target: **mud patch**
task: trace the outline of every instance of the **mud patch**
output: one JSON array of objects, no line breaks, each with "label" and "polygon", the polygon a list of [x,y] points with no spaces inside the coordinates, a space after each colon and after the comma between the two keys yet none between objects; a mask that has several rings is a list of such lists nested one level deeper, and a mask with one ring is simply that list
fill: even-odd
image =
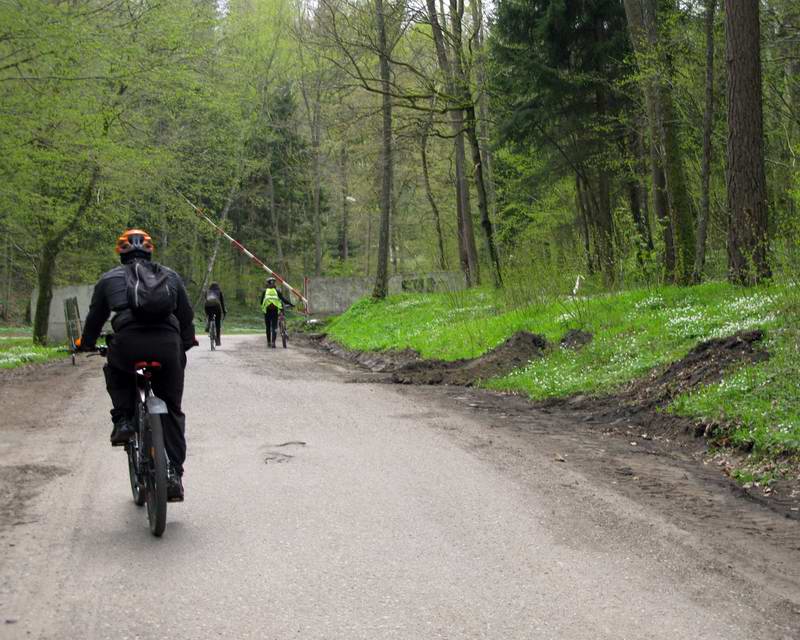
[{"label": "mud patch", "polygon": [[27,514],[27,507],[30,501],[34,499],[48,482],[67,473],[66,469],[52,465],[24,464],[20,465],[0,465],[0,530],[14,526],[36,521]]},{"label": "mud patch", "polygon": [[566,349],[579,350],[591,342],[593,338],[593,334],[588,332],[576,329],[571,329],[567,333],[560,342],[560,346]]},{"label": "mud patch", "polygon": [[265,455],[264,460],[265,464],[284,463],[289,462],[294,456],[288,454],[277,452],[270,452]]},{"label": "mud patch", "polygon": [[463,386],[470,386],[481,380],[505,375],[516,369],[526,366],[531,360],[542,357],[547,345],[546,340],[542,336],[526,332],[519,332],[498,346],[478,358],[453,361],[429,360],[416,360],[397,368],[392,374],[392,380],[397,383],[406,384],[443,384]]},{"label": "mud patch", "polygon": [[[269,465],[272,464],[286,463],[292,460],[295,456],[292,454],[285,452],[288,447],[290,451],[292,447],[303,447],[307,444],[305,441],[297,440],[293,440],[271,445],[266,445],[266,452],[264,456],[264,463]],[[275,449],[285,449],[282,451],[278,451]]]},{"label": "mud patch", "polygon": [[328,337],[317,338],[309,338],[309,342],[338,357],[366,368],[375,373],[389,372],[418,361],[422,361],[419,353],[411,349],[397,350],[388,350],[379,352],[361,351],[355,351],[347,349]]}]

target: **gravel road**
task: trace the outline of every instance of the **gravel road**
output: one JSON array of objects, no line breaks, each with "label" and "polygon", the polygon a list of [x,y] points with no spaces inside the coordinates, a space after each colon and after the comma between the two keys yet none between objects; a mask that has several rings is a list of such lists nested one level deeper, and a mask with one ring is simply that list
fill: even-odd
[{"label": "gravel road", "polygon": [[[99,358],[81,359],[78,368],[59,363],[0,380],[0,638],[346,639],[351,640],[461,638],[585,640],[612,639],[800,639],[800,531],[793,548],[791,523],[772,523],[784,533],[779,544],[742,531],[742,547],[760,548],[755,555],[713,547],[714,531],[700,532],[644,500],[636,500],[570,463],[570,451],[553,457],[544,434],[499,426],[492,416],[470,409],[469,392],[375,384],[327,356],[305,348],[267,350],[262,336],[225,337],[223,347],[212,354],[205,345],[190,352],[185,399],[189,449],[185,480],[187,501],[169,505],[167,530],[161,540],[149,536],[145,511],[131,503],[124,452],[108,446],[108,407]],[[763,552],[773,564],[763,566],[752,558]]]}]

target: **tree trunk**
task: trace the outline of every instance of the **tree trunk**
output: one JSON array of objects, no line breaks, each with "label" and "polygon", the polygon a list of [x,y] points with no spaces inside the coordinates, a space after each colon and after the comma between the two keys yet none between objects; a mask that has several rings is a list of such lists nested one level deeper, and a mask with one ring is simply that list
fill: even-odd
[{"label": "tree trunk", "polygon": [[599,169],[598,182],[597,206],[595,222],[598,239],[597,243],[601,269],[606,286],[609,287],[614,284],[616,277],[615,266],[614,243],[613,239],[614,231],[611,207],[610,184],[610,176],[607,170]]},{"label": "tree trunk", "polygon": [[439,210],[435,201],[431,187],[429,173],[427,154],[427,143],[430,124],[430,119],[422,131],[420,140],[421,160],[425,190],[427,198],[431,207],[436,234],[438,253],[437,255],[439,268],[443,271],[447,269],[447,265]]},{"label": "tree trunk", "polygon": [[349,256],[348,230],[349,220],[349,190],[347,168],[348,157],[347,156],[347,150],[344,145],[340,152],[340,168],[342,199],[342,212],[339,237],[339,256],[341,261],[346,261]]},{"label": "tree trunk", "polygon": [[377,299],[384,299],[388,292],[388,270],[390,227],[390,215],[391,211],[393,178],[392,149],[392,106],[390,94],[390,70],[388,57],[387,40],[383,0],[376,0],[375,4],[382,94],[382,137],[381,160],[381,194],[380,199],[381,217],[379,235],[379,246],[376,278],[373,297]]},{"label": "tree trunk", "polygon": [[662,138],[663,142],[662,153],[664,164],[667,192],[673,226],[678,280],[681,284],[689,284],[694,265],[695,237],[692,204],[677,132],[677,118],[675,113],[671,90],[667,84],[661,84],[660,91],[661,97],[658,104],[661,108]]},{"label": "tree trunk", "polygon": [[653,148],[655,153],[652,157],[655,208],[664,233],[666,274],[669,280],[675,278],[681,282],[689,282],[694,262],[694,251],[695,247],[692,209],[678,137],[672,95],[669,85],[659,77],[665,67],[663,53],[659,53],[659,63],[655,69],[649,59],[653,53],[664,50],[659,42],[657,16],[658,0],[624,0],[624,4],[632,43],[643,75],[642,89],[645,96]]},{"label": "tree trunk", "polygon": [[502,287],[502,277],[499,257],[494,237],[493,228],[489,213],[489,205],[487,192],[485,186],[481,151],[477,135],[474,107],[470,101],[466,109],[466,129],[472,152],[475,185],[478,197],[479,208],[487,253],[492,270],[493,285],[497,288]]},{"label": "tree trunk", "polygon": [[647,247],[651,252],[654,248],[654,244],[649,202],[649,191],[647,186],[648,160],[645,151],[645,141],[647,138],[647,131],[646,122],[643,117],[637,120],[637,129],[633,143],[634,145],[635,162],[637,181],[637,190],[640,200],[640,210],[642,213],[647,239]]},{"label": "tree trunk", "polygon": [[462,269],[465,275],[467,286],[480,285],[480,274],[471,211],[469,188],[466,173],[466,161],[463,128],[463,114],[461,110],[451,109],[450,113],[452,129],[454,133],[456,180],[456,192],[457,218]]},{"label": "tree trunk", "polygon": [[629,206],[634,224],[639,234],[639,240],[636,252],[637,256],[637,261],[640,267],[644,265],[644,260],[643,251],[652,248],[647,245],[649,240],[648,231],[641,208],[641,202],[640,185],[634,178],[627,181],[627,188],[629,200]]},{"label": "tree trunk", "polygon": [[312,131],[312,153],[313,157],[312,161],[313,181],[312,191],[313,213],[313,223],[315,243],[314,248],[314,271],[316,276],[320,276],[322,271],[322,236],[320,202],[321,183],[320,166],[320,144],[321,132],[319,94],[317,95],[314,105],[314,114],[312,120],[313,124]]},{"label": "tree trunk", "polygon": [[[603,275],[606,286],[611,286],[616,278],[616,268],[614,250],[614,228],[611,203],[611,194],[610,175],[607,167],[601,166],[598,171],[597,182],[597,191],[595,207],[595,215],[592,220],[595,226],[597,237],[597,252],[600,264],[600,268]],[[607,97],[604,89],[600,88],[595,92],[596,112],[603,118],[607,111]]]},{"label": "tree trunk", "polygon": [[99,166],[94,165],[90,178],[82,193],[75,212],[71,218],[45,242],[42,252],[37,272],[38,293],[36,311],[33,321],[33,343],[44,346],[47,342],[50,309],[52,298],[52,288],[57,262],[57,258],[65,240],[81,221],[91,204],[91,198],[100,174]]},{"label": "tree trunk", "polygon": [[269,204],[270,218],[275,244],[278,264],[282,274],[285,278],[289,276],[288,269],[288,264],[284,255],[280,233],[280,227],[278,213],[276,206],[274,179],[268,162],[266,168],[267,185]]},{"label": "tree trunk", "polygon": [[698,283],[702,280],[705,263],[706,244],[708,223],[710,212],[710,180],[712,157],[712,143],[714,108],[714,25],[717,0],[707,0],[706,11],[704,23],[706,50],[706,68],[705,99],[703,123],[703,153],[701,175],[701,205],[698,219],[694,271],[692,278],[693,282]]},{"label": "tree trunk", "polygon": [[764,153],[760,46],[759,0],[725,0],[726,18],[726,53],[728,73],[728,107],[727,182],[729,221],[728,248],[729,279],[733,282],[743,284],[755,284],[771,275],[767,257],[768,243],[768,213]]},{"label": "tree trunk", "polygon": [[[469,199],[469,190],[466,177],[466,161],[463,134],[463,105],[451,106],[449,110],[451,127],[454,136],[456,179],[456,200],[460,262],[468,287],[480,283],[480,276]],[[456,60],[451,64],[447,51],[447,47],[434,0],[427,0],[428,16],[432,31],[438,62],[444,76],[446,88],[450,100],[462,94],[458,86],[458,73],[455,68]]]},{"label": "tree trunk", "polygon": [[471,7],[475,33],[475,46],[476,54],[473,64],[476,76],[478,95],[477,99],[478,115],[478,129],[482,159],[490,213],[492,217],[496,217],[496,198],[493,171],[493,159],[490,144],[487,85],[486,74],[486,57],[484,41],[484,18],[482,0],[472,0]]},{"label": "tree trunk", "polygon": [[591,251],[591,239],[589,221],[589,215],[587,208],[586,200],[580,175],[576,175],[576,198],[579,216],[579,219],[583,242],[588,276],[594,275],[595,269],[593,258]]},{"label": "tree trunk", "polygon": [[[197,308],[204,303],[204,297],[217,257],[222,236],[215,232],[214,247],[207,264],[203,279],[194,308]],[[233,203],[238,192],[239,182],[237,178],[231,188],[222,211],[220,215],[219,226],[223,226],[227,218],[228,213]]]}]

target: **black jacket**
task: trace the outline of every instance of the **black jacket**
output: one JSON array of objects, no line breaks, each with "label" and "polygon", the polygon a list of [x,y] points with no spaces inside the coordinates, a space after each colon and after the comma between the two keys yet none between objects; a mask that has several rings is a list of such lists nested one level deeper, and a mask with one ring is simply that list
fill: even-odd
[{"label": "black jacket", "polygon": [[161,327],[180,333],[183,349],[187,350],[193,346],[195,339],[192,309],[182,280],[176,272],[162,265],[161,267],[167,274],[168,280],[177,293],[177,306],[175,312],[165,320],[154,323],[146,323],[134,317],[128,306],[125,270],[125,265],[120,265],[103,274],[95,286],[89,311],[83,328],[82,347],[87,348],[93,347],[106,321],[113,311],[112,326],[115,332],[131,327]]},{"label": "black jacket", "polygon": [[218,286],[210,286],[206,295],[206,300],[205,307],[208,308],[213,306],[213,299],[215,298],[219,301],[219,305],[221,309],[223,316],[227,314],[226,307],[224,301],[224,297],[221,290]]}]

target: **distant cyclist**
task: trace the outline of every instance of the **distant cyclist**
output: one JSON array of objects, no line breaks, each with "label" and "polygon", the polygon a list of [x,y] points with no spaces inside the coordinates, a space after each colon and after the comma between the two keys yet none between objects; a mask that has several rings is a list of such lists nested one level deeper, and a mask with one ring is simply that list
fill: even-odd
[{"label": "distant cyclist", "polygon": [[158,361],[162,366],[152,381],[154,393],[167,404],[168,412],[164,421],[165,448],[174,472],[170,474],[169,497],[182,501],[184,492],[181,478],[186,455],[185,418],[181,405],[184,386],[185,351],[196,345],[192,311],[183,282],[177,273],[151,260],[154,247],[151,237],[144,231],[130,228],[117,239],[116,248],[122,264],[103,274],[95,286],[82,337],[75,343],[79,350],[92,351],[106,321],[114,313],[111,323],[114,333],[104,368],[107,389],[113,405],[111,412],[113,427],[110,440],[113,445],[124,445],[134,434],[135,363],[139,361]]},{"label": "distant cyclist", "polygon": [[212,282],[206,294],[204,308],[206,316],[206,333],[210,328],[211,317],[214,317],[216,329],[216,345],[221,346],[221,326],[223,318],[227,314],[222,292],[218,283]]},{"label": "distant cyclist", "polygon": [[273,276],[266,280],[266,287],[261,296],[261,309],[264,314],[266,333],[269,348],[275,348],[276,344],[278,317],[280,312],[285,306],[290,307],[294,306],[276,287],[276,280]]}]

